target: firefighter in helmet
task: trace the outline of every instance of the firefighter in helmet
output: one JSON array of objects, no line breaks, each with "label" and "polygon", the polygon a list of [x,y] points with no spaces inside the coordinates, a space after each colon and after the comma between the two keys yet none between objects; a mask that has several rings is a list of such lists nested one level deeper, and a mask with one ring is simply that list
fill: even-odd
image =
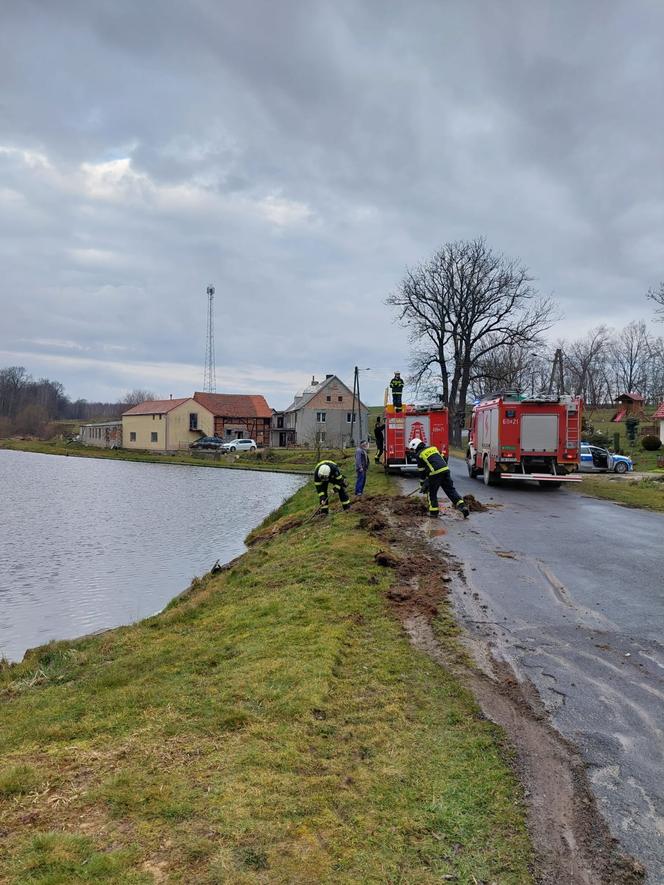
[{"label": "firefighter in helmet", "polygon": [[321,514],[326,516],[329,511],[328,486],[331,486],[333,490],[337,492],[344,511],[351,507],[345,479],[340,469],[336,463],[330,460],[323,460],[317,464],[314,470],[314,485],[319,498],[319,507]]},{"label": "firefighter in helmet", "polygon": [[404,384],[399,371],[396,371],[389,385],[392,393],[392,402],[396,412],[402,412],[402,393]]},{"label": "firefighter in helmet", "polygon": [[420,490],[427,494],[429,518],[438,518],[439,514],[438,497],[438,491],[441,487],[449,499],[466,519],[469,515],[469,510],[464,500],[454,487],[446,460],[435,446],[427,447],[421,439],[415,438],[408,443],[408,450],[417,455],[417,463],[420,480]]}]

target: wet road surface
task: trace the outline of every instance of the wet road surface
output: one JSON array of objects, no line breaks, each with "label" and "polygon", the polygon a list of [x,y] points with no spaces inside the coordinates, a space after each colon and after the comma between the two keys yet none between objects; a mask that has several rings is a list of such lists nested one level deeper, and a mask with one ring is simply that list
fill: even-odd
[{"label": "wet road surface", "polygon": [[[427,527],[433,544],[445,546],[464,566],[465,582],[458,581],[454,589],[455,606],[469,633],[499,659],[508,660],[518,677],[532,680],[559,731],[576,744],[588,766],[588,774],[600,808],[620,844],[648,868],[648,883],[664,883],[664,647],[662,635],[664,620],[664,515],[626,508],[564,490],[542,490],[536,484],[487,488],[479,481],[469,479],[463,460],[450,460],[454,482],[461,494],[472,493],[483,503],[500,505],[465,521],[456,515]],[[414,482],[403,481],[409,491]]]}]

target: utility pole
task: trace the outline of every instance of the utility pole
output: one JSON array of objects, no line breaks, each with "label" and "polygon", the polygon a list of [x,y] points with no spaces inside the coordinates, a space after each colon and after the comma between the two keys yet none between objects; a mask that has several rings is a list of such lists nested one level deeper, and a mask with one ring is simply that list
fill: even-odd
[{"label": "utility pole", "polygon": [[556,369],[558,369],[558,395],[560,396],[564,394],[564,377],[563,354],[561,349],[556,349],[553,361],[551,373],[548,388],[547,395],[550,396],[553,391]]},{"label": "utility pole", "polygon": [[[351,436],[350,440],[351,446],[355,445],[354,431],[356,411],[356,402],[359,403],[359,371],[357,366],[354,367],[354,373],[352,406],[351,421]],[[361,413],[360,415],[360,440],[361,438]]]},{"label": "utility pole", "polygon": [[207,290],[208,303],[207,318],[206,345],[203,387],[204,392],[216,393],[216,370],[215,353],[214,330],[214,299],[215,289],[213,285],[208,285]]}]

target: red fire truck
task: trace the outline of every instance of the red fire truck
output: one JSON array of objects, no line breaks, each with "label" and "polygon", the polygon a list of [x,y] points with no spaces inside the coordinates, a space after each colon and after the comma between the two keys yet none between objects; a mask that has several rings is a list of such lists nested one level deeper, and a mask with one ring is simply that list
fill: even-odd
[{"label": "red fire truck", "polygon": [[405,448],[413,438],[420,438],[427,446],[434,445],[447,458],[449,449],[448,418],[448,410],[443,404],[429,404],[425,405],[404,405],[402,412],[396,412],[393,405],[385,405],[385,430],[384,439],[385,445],[384,464],[386,472],[409,472],[416,471],[416,457]]},{"label": "red fire truck", "polygon": [[582,403],[580,398],[568,396],[528,398],[513,392],[491,393],[474,406],[466,458],[469,475],[473,477],[482,476],[486,485],[502,480],[537,480],[542,486],[557,487],[563,482],[581,482],[581,476],[573,475],[578,470]]}]

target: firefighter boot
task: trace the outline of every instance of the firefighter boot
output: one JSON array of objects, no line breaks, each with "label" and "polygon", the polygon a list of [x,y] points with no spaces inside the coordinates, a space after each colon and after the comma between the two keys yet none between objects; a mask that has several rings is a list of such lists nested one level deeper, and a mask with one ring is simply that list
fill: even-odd
[{"label": "firefighter boot", "polygon": [[470,514],[470,511],[463,498],[456,503],[456,508],[460,510],[463,515],[464,519],[468,518]]}]

